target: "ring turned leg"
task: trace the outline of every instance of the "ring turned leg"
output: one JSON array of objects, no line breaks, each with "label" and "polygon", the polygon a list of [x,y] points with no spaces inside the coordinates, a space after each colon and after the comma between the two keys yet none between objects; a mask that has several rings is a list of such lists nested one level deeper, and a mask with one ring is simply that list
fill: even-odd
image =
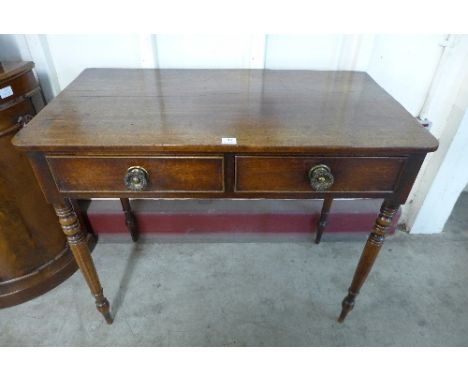
[{"label": "ring turned leg", "polygon": [[318,244],[320,243],[323,232],[325,227],[327,223],[328,216],[333,200],[333,198],[325,198],[323,204],[320,217],[317,223],[317,230],[315,242]]},{"label": "ring turned leg", "polygon": [[108,300],[104,297],[103,292],[87,243],[86,237],[80,225],[77,215],[73,209],[69,199],[60,204],[54,204],[54,208],[58,217],[63,230],[67,238],[68,243],[76,261],[95,299],[96,306],[98,310],[104,317],[108,324],[112,323],[113,319],[110,313],[110,308]]},{"label": "ring turned leg", "polygon": [[130,202],[128,198],[122,198],[120,199],[122,206],[123,210],[125,214],[125,222],[128,229],[131,235],[133,243],[134,241],[135,243],[138,239],[138,231],[135,218],[131,208]]},{"label": "ring turned leg", "polygon": [[342,310],[338,320],[340,323],[344,321],[347,315],[353,308],[355,303],[355,299],[366,279],[375,261],[384,241],[386,232],[392,221],[393,217],[398,209],[398,206],[394,206],[389,203],[384,201],[377,219],[364,248],[347,295],[342,303]]}]

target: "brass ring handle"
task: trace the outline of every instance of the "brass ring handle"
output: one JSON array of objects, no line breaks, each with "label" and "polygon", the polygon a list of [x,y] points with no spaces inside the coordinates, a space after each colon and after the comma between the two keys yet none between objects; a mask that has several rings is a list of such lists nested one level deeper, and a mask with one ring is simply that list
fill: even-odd
[{"label": "brass ring handle", "polygon": [[310,169],[308,175],[310,182],[311,187],[316,191],[324,191],[329,189],[333,185],[334,181],[334,177],[329,167],[323,164],[315,166]]},{"label": "brass ring handle", "polygon": [[149,178],[149,174],[143,167],[139,166],[133,166],[128,169],[126,174],[124,177],[124,182],[127,188],[132,191],[141,191],[145,189],[148,183]]}]

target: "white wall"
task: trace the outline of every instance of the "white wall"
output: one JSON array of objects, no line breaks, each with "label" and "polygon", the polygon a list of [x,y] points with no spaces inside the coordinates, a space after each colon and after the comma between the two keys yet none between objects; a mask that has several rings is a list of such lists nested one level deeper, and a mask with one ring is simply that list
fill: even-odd
[{"label": "white wall", "polygon": [[289,35],[269,35],[266,40],[265,57],[265,68],[272,69],[304,69],[327,70],[349,70],[366,71],[369,63],[373,48],[375,37],[374,35],[325,35],[307,36]]},{"label": "white wall", "polygon": [[202,35],[191,36],[189,35],[159,35],[155,37],[156,41],[156,47],[157,65],[161,68],[262,68],[264,60],[264,51],[265,35],[256,36],[246,35],[222,35],[218,36]]},{"label": "white wall", "polygon": [[[426,100],[421,112],[421,116],[433,122],[431,132],[439,141],[439,148],[435,153],[429,154],[419,174],[415,184],[409,196],[409,202],[405,206],[402,216],[402,222],[406,224],[411,233],[436,233],[441,231],[454,205],[453,200],[457,199],[461,191],[459,183],[453,181],[441,182],[436,179],[445,179],[438,174],[442,168],[459,167],[468,168],[468,152],[465,147],[459,145],[459,141],[464,135],[459,131],[463,126],[461,122],[464,113],[468,106],[468,35],[452,35],[448,41]],[[457,155],[449,155],[449,162],[445,161],[447,156],[454,150],[462,148]],[[430,195],[440,195],[436,202]],[[457,179],[464,179],[464,174],[460,174]]]},{"label": "white wall", "polygon": [[[448,143],[448,147],[441,147],[445,152],[439,168],[431,184],[423,204],[417,214],[411,230],[412,233],[420,233],[425,234],[438,233],[442,231],[460,194],[468,181],[468,153],[466,149],[468,146],[468,109],[464,110],[459,109],[454,111],[449,123],[453,124],[454,132],[452,140]],[[468,105],[468,86],[461,96],[463,104]]]},{"label": "white wall", "polygon": [[138,36],[113,35],[48,35],[46,39],[56,73],[60,89],[64,88],[74,79],[78,76],[81,71],[87,67],[93,66],[98,67],[115,67],[132,68],[141,66],[141,56]]},{"label": "white wall", "polygon": [[35,61],[41,81],[46,83],[46,94],[50,99],[71,82],[85,67],[149,67],[172,68],[257,68],[280,69],[346,70],[366,71],[416,117],[420,111],[442,50],[440,43],[445,39],[443,35],[425,36],[403,35],[394,36],[368,35],[6,35],[0,37],[0,60],[22,59]]},{"label": "white wall", "polygon": [[445,37],[438,35],[427,35],[415,37],[401,36],[377,36],[375,41],[367,71],[382,87],[403,105],[412,115],[417,116],[422,108],[444,48],[441,44]]},{"label": "white wall", "polygon": [[461,121],[468,107],[468,36],[452,36],[450,42],[446,48],[424,107],[421,114],[434,122],[431,131],[439,140],[439,147],[436,152],[428,156],[419,174],[417,181],[409,198],[411,202],[404,211],[404,217],[411,232],[427,234],[441,232],[460,194],[468,181],[468,153],[466,149],[468,145],[468,124]]}]

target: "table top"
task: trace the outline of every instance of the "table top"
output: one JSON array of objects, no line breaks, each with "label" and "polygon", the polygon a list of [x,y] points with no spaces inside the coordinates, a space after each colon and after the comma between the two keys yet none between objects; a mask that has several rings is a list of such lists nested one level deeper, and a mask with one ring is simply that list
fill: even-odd
[{"label": "table top", "polygon": [[[134,69],[87,69],[30,122],[15,138],[13,143],[22,150],[68,152],[72,151],[181,152],[266,152],[338,154],[375,154],[382,153],[403,154],[434,151],[438,144],[436,139],[428,132],[395,100],[387,93],[366,73],[343,71],[219,70]],[[222,144],[222,138],[236,138],[237,145]]]}]

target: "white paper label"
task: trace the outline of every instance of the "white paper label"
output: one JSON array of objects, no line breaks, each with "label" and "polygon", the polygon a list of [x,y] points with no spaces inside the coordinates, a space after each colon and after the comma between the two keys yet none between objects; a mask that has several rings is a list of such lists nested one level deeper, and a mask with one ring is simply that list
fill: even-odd
[{"label": "white paper label", "polygon": [[1,88],[0,91],[0,98],[3,99],[4,99],[13,95],[13,91],[11,86],[6,86],[8,87]]},{"label": "white paper label", "polygon": [[222,144],[226,144],[233,145],[237,144],[237,139],[235,138],[222,138],[221,141],[222,139]]}]

